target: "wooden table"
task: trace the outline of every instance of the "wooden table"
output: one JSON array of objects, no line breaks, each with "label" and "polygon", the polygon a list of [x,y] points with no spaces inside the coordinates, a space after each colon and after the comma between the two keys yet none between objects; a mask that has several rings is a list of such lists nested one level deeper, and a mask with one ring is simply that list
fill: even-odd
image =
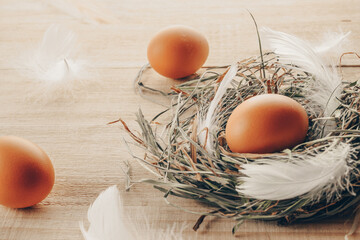
[{"label": "wooden table", "polygon": [[[146,63],[146,46],[153,34],[163,27],[174,24],[192,25],[207,36],[211,50],[206,65],[225,65],[258,53],[255,28],[245,8],[254,14],[260,26],[266,26],[312,40],[319,40],[328,31],[352,31],[350,50],[360,52],[360,0],[330,0],[308,1],[279,0],[239,1],[235,0],[213,1],[206,0],[192,1],[139,0],[127,1],[104,0],[97,2],[105,13],[107,23],[99,23],[99,19],[75,16],[73,12],[55,7],[61,1],[9,0],[0,0],[0,135],[18,135],[39,144],[50,155],[56,170],[56,181],[53,191],[43,202],[30,209],[17,210],[0,207],[0,240],[29,240],[82,239],[78,222],[86,218],[87,209],[101,191],[116,183],[121,190],[127,212],[132,214],[134,219],[141,222],[142,216],[146,214],[154,229],[165,228],[168,224],[185,222],[190,226],[185,232],[186,237],[201,239],[341,239],[351,226],[342,219],[332,219],[322,222],[281,227],[269,222],[245,222],[234,237],[230,232],[235,221],[208,217],[196,234],[190,229],[198,217],[169,206],[163,201],[162,194],[148,185],[136,185],[128,192],[123,191],[126,179],[121,169],[126,159],[131,162],[133,180],[152,176],[133,160],[122,143],[122,132],[119,125],[106,124],[121,117],[128,122],[129,126],[136,129],[135,113],[140,106],[147,118],[163,108],[137,96],[133,90],[133,80],[142,65]],[[85,84],[83,88],[75,92],[75,97],[48,102],[33,102],[24,97],[27,92],[38,85],[18,72],[22,69],[20,57],[40,41],[46,29],[53,23],[61,24],[77,33],[81,44],[79,57],[88,60],[88,81],[97,80],[94,84]],[[158,87],[169,88],[174,82],[151,73],[147,78],[148,83]],[[360,79],[360,68],[347,68],[342,70],[346,80]],[[172,199],[187,209],[197,210],[200,206],[196,202]],[[359,64],[359,60],[347,56],[344,63]],[[92,4],[92,1],[64,1],[68,4],[79,2]],[[350,239],[359,239],[360,235],[354,235]]]}]

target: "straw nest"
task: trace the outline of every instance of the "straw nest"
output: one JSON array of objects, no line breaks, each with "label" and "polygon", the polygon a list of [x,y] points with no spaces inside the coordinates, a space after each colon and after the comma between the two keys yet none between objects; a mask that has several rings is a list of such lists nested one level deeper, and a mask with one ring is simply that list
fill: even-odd
[{"label": "straw nest", "polygon": [[[234,227],[234,232],[245,219],[275,220],[283,224],[299,221],[317,220],[341,213],[356,206],[360,200],[358,178],[359,174],[357,161],[359,153],[359,86],[355,83],[343,82],[342,91],[338,100],[339,105],[329,118],[323,118],[323,112],[316,105],[310,104],[305,93],[310,83],[316,80],[311,74],[297,70],[290,66],[279,63],[277,56],[272,53],[265,53],[263,61],[257,56],[238,62],[237,72],[222,98],[215,116],[215,126],[212,131],[200,128],[200,132],[205,132],[207,138],[212,136],[212,152],[199,142],[199,118],[204,117],[217,90],[226,73],[226,67],[207,68],[204,73],[171,88],[171,92],[167,93],[145,86],[142,81],[144,72],[151,68],[147,65],[143,67],[136,79],[136,84],[140,92],[148,91],[169,97],[171,103],[169,107],[149,121],[145,119],[140,110],[137,114],[137,121],[141,130],[138,134],[128,128],[124,120],[119,120],[134,141],[129,140],[145,151],[145,157],[134,156],[143,166],[155,174],[157,178],[140,180],[153,185],[157,189],[165,193],[164,198],[166,202],[173,205],[167,197],[171,195],[182,198],[193,199],[206,204],[208,212],[201,212],[199,220],[194,227],[196,231],[206,215],[212,215],[236,219],[237,223]],[[255,199],[239,193],[238,189],[242,182],[242,166],[251,162],[273,160],[287,162],[291,156],[307,155],[316,156],[342,143],[350,144],[351,150],[347,164],[351,170],[347,175],[347,182],[332,195],[324,191],[315,199],[306,194],[289,199],[277,200]],[[304,143],[282,152],[269,154],[244,154],[232,153],[228,148],[224,134],[227,120],[235,107],[245,100],[253,96],[268,93],[276,93],[292,97],[305,108],[309,117],[309,130]],[[332,125],[331,131],[326,130],[326,124]]]}]

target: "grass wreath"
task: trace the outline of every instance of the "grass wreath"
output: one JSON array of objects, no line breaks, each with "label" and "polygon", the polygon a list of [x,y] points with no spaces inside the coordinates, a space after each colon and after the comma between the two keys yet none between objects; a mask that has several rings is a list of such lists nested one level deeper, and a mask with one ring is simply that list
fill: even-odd
[{"label": "grass wreath", "polygon": [[[170,107],[159,113],[150,121],[146,120],[141,111],[136,114],[141,133],[136,135],[123,120],[119,120],[132,138],[146,153],[144,157],[133,155],[142,165],[156,175],[157,179],[146,179],[140,181],[152,184],[155,188],[165,193],[164,198],[168,203],[174,205],[167,200],[169,195],[196,200],[209,206],[209,211],[201,215],[194,227],[195,231],[207,215],[212,215],[235,219],[237,223],[232,230],[235,231],[245,219],[276,220],[285,225],[296,220],[300,221],[317,220],[341,213],[356,206],[360,202],[359,167],[358,159],[360,146],[359,112],[360,106],[359,85],[355,82],[346,82],[340,78],[334,66],[325,61],[320,50],[311,47],[308,43],[288,34],[265,29],[263,33],[276,53],[271,52],[245,59],[230,66],[207,68],[202,74],[173,87],[168,94],[144,85],[142,81],[143,74],[150,69],[149,65],[143,66],[136,79],[136,84],[140,91],[144,90],[160,93],[171,98]],[[243,154],[231,152],[227,145],[224,132],[227,121],[234,108],[247,99],[260,94],[280,94],[293,98],[304,107],[309,117],[309,129],[305,141],[291,149],[269,154]],[[334,42],[338,43],[345,37],[341,35]]]}]

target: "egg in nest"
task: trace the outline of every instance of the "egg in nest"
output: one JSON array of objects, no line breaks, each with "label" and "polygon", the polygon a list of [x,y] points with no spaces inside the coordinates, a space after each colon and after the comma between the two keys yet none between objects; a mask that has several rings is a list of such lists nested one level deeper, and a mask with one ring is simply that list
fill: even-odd
[{"label": "egg in nest", "polygon": [[308,129],[308,116],[301,104],[289,97],[277,94],[265,94],[252,97],[238,105],[231,114],[226,125],[225,133],[228,146],[232,152],[241,153],[269,153],[276,152],[293,147],[303,142],[306,137]]}]

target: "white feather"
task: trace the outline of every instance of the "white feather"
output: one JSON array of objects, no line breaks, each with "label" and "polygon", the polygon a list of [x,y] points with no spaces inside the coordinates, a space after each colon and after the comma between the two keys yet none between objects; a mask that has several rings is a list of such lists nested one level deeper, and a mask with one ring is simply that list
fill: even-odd
[{"label": "white feather", "polygon": [[283,200],[303,196],[313,200],[319,200],[324,194],[329,199],[339,196],[340,191],[347,189],[351,192],[350,187],[349,176],[352,168],[349,163],[351,159],[352,152],[349,144],[340,142],[334,143],[321,153],[314,152],[305,154],[298,154],[291,156],[284,156],[289,160],[283,159],[283,161],[266,159],[260,160],[256,160],[255,162],[242,165],[241,173],[246,176],[239,178],[240,182],[236,189],[240,194],[257,199],[276,200]]},{"label": "white feather", "polygon": [[83,84],[85,63],[85,61],[76,59],[76,56],[78,48],[77,37],[75,33],[59,25],[51,25],[46,31],[40,44],[28,52],[23,58],[20,65],[23,65],[24,70],[21,73],[32,80],[37,85],[33,85],[29,94],[29,98],[33,98],[36,100],[46,99],[47,100],[72,95],[74,90]]},{"label": "white feather", "polygon": [[324,61],[332,61],[335,65],[339,58],[344,51],[343,46],[344,48],[344,43],[346,43],[350,34],[350,32],[345,33],[347,34],[335,32],[326,32],[322,37],[321,43],[317,46],[314,47],[314,51],[324,59],[327,59]]},{"label": "white feather", "polygon": [[88,211],[88,221],[91,223],[87,231],[81,221],[80,228],[85,240],[183,240],[182,232],[184,231],[185,225],[179,227],[175,224],[164,229],[156,229],[147,219],[142,213],[141,218],[146,220],[141,226],[139,222],[133,221],[125,212],[120,193],[116,186],[112,186],[100,194],[98,197],[90,207]]},{"label": "white feather", "polygon": [[214,121],[217,111],[219,111],[219,104],[222,98],[226,91],[230,86],[233,79],[236,75],[238,70],[238,63],[234,63],[229,69],[225,75],[219,86],[215,95],[209,106],[208,110],[205,116],[205,118],[201,117],[199,119],[199,125],[198,129],[199,139],[200,144],[204,145],[207,137],[206,148],[209,152],[213,150],[212,145],[212,133],[217,129],[214,129],[216,125]]},{"label": "white feather", "polygon": [[96,24],[101,23],[112,23],[117,21],[112,11],[104,6],[104,5],[97,1],[91,0],[53,0],[45,2],[49,4],[63,12],[82,21],[86,23]]},{"label": "white feather", "polygon": [[279,61],[284,64],[290,64],[299,69],[313,75],[315,79],[310,88],[308,94],[308,99],[311,100],[311,104],[316,105],[321,107],[325,117],[329,117],[339,105],[337,99],[340,95],[342,91],[341,83],[341,79],[337,72],[332,58],[328,57],[327,52],[336,52],[335,49],[339,47],[341,42],[349,35],[347,34],[339,34],[325,42],[320,46],[314,47],[307,42],[292,35],[277,31],[274,31],[268,28],[262,28],[262,40],[269,45],[272,50],[279,56]]},{"label": "white feather", "polygon": [[125,218],[123,206],[119,191],[116,186],[112,186],[100,194],[98,197],[90,207],[88,211],[88,219],[90,223],[89,229],[86,231],[82,222],[80,226],[85,240],[130,240],[134,238],[129,230],[129,227],[126,223],[127,219]]}]

